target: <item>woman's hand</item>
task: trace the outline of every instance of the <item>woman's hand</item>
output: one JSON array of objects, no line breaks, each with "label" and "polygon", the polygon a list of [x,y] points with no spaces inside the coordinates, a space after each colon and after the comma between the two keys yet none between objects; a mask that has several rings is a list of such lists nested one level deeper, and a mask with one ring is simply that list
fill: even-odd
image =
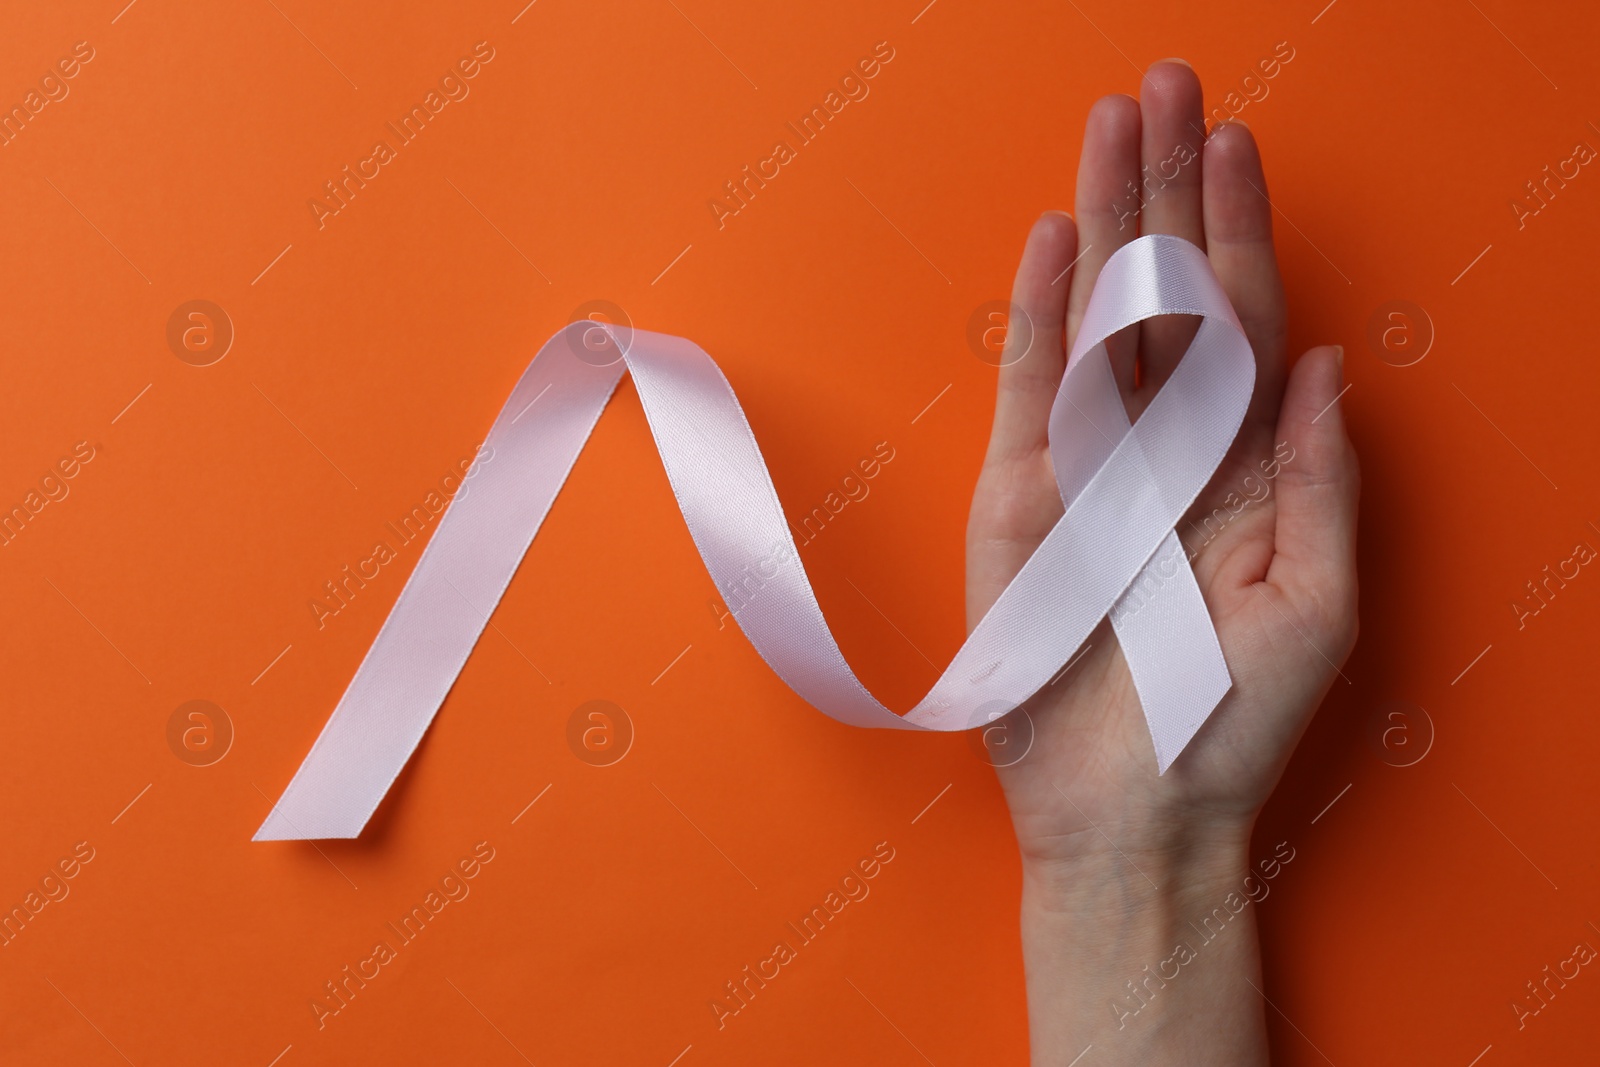
[{"label": "woman's hand", "polygon": [[[1195,1033],[1171,1049],[1174,1063],[1245,1063],[1266,1055],[1258,997],[1228,974],[1258,984],[1252,922],[1235,926],[1248,952],[1200,949],[1195,965],[1216,964],[1213,979],[1145,980],[1141,998],[1124,986],[1172,956],[1177,938],[1241,883],[1251,828],[1315,709],[1339,675],[1357,634],[1355,537],[1359,474],[1340,408],[1342,349],[1317,347],[1286,368],[1285,303],[1272,242],[1272,211],[1254,138],[1241,122],[1224,122],[1206,137],[1198,78],[1182,61],[1163,61],[1145,74],[1138,101],[1122,94],[1101,98],[1088,116],[1077,181],[1076,218],[1048,212],[1031,229],[1011,298],[1032,320],[1032,342],[1025,355],[1007,351],[1000,370],[994,426],[968,527],[967,597],[969,626],[976,624],[1063,513],[1046,440],[1048,419],[1070,348],[1100,268],[1115,250],[1142,233],[1176,234],[1205,250],[1257,356],[1255,392],[1238,437],[1211,483],[1178,529],[1219,638],[1234,686],[1165,775],[1157,775],[1155,756],[1129,670],[1109,624],[1103,621],[1071,668],[1025,705],[1035,733],[1027,756],[999,770],[1025,866],[1024,931],[1036,1060],[1067,1063],[1104,1027],[1119,1037],[1155,1017],[1145,1036],[1178,1037],[1171,1012],[1231,1012],[1238,1042],[1209,1051]],[[1130,417],[1135,419],[1165,382],[1195,333],[1194,321],[1165,316],[1130,328],[1107,345]],[[1138,1046],[1127,1039],[1127,1062],[1164,1063],[1163,1046]],[[1247,1004],[1210,1001],[1242,990]]]}]

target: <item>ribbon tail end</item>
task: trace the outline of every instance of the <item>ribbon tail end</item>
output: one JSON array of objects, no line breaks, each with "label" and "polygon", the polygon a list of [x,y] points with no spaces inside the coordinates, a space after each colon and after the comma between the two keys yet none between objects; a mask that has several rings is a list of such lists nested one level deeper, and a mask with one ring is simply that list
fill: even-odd
[{"label": "ribbon tail end", "polygon": [[318,818],[315,814],[303,814],[302,822],[293,821],[283,813],[281,799],[252,837],[253,842],[287,841],[346,840],[358,838],[365,825],[365,817],[356,825],[338,825],[344,821],[335,816]]},{"label": "ribbon tail end", "polygon": [[1150,722],[1159,775],[1164,776],[1233,686],[1225,666],[1218,677],[1210,684],[1190,694],[1181,713],[1174,709],[1160,717],[1158,730],[1154,721]]}]

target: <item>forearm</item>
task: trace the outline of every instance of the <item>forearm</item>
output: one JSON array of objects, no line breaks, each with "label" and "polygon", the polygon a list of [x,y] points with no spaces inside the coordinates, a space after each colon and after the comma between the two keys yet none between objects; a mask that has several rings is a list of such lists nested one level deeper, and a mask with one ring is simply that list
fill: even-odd
[{"label": "forearm", "polygon": [[1164,853],[1125,855],[1112,848],[1066,864],[1025,867],[1021,922],[1034,1064],[1065,1067],[1093,1046],[1083,1066],[1116,1064],[1251,1067],[1268,1064],[1255,909],[1248,886],[1248,831],[1216,842],[1186,844],[1177,856]]}]

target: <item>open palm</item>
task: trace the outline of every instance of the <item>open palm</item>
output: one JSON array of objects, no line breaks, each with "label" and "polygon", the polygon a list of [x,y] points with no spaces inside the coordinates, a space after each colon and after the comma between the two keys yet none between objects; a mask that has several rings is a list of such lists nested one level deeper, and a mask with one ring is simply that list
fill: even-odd
[{"label": "open palm", "polygon": [[[1113,252],[1142,233],[1176,234],[1203,249],[1246,331],[1258,364],[1254,396],[1229,455],[1178,530],[1217,632],[1234,686],[1165,776],[1160,774],[1129,669],[1108,622],[1103,621],[1072,666],[1024,705],[1034,732],[1026,756],[999,769],[1024,859],[1047,865],[1111,848],[1124,855],[1180,848],[1205,826],[1246,835],[1317,705],[1333,683],[1356,638],[1355,526],[1360,474],[1336,399],[1342,387],[1342,349],[1313,348],[1289,372],[1285,357],[1285,302],[1272,241],[1272,212],[1255,140],[1244,124],[1227,121],[1206,136],[1199,79],[1182,61],[1163,61],[1144,76],[1139,100],[1118,94],[1098,100],[1087,120],[1077,183],[1075,216],[1049,211],[1032,227],[1011,297],[1033,329],[1008,331],[1027,352],[1006,351],[1000,368],[993,434],[975,493],[968,528],[967,597],[969,627],[979,620],[1064,512],[1048,451],[1047,424],[1069,350],[1101,267]],[[1195,320],[1172,316],[1148,320],[1112,338],[1107,347],[1131,418],[1136,418],[1170,375],[1194,334]]]}]

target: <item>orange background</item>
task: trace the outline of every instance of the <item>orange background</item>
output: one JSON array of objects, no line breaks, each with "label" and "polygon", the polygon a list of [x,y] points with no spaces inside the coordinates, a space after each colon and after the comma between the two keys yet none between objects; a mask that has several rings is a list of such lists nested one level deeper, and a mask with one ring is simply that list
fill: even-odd
[{"label": "orange background", "polygon": [[[414,544],[320,631],[307,603],[476,446],[537,345],[591,298],[616,301],[638,325],[694,338],[722,364],[742,399],[791,515],[809,512],[882,440],[896,457],[802,554],[848,657],[883,700],[908,708],[960,643],[962,530],[991,409],[993,375],[964,338],[972,309],[1005,295],[1027,226],[1042,208],[1070,206],[1082,119],[1096,95],[1137,90],[1138,70],[1169,54],[1192,59],[1215,108],[1284,40],[1296,55],[1241,112],[1264,146],[1293,318],[1292,347],[1347,345],[1348,415],[1364,466],[1361,642],[1260,824],[1257,851],[1287,839],[1297,852],[1260,908],[1275,1063],[1591,1063],[1600,981],[1586,970],[1520,1031],[1510,1002],[1582,940],[1600,947],[1600,873],[1593,846],[1600,579],[1584,571],[1520,631],[1510,603],[1580,541],[1600,548],[1591,300],[1600,179],[1585,168],[1519,230],[1511,199],[1580,141],[1599,146],[1595,9],[1578,3],[1027,4],[822,2],[783,12],[716,0],[358,5],[110,1],[15,8],[0,39],[0,99],[9,109],[82,40],[95,56],[0,154],[0,336],[5,337],[0,503],[11,509],[81,440],[95,456],[0,554],[5,752],[0,903],[14,907],[82,840],[95,856],[0,954],[0,1040],[6,1063],[820,1063],[1022,1063],[1026,1050],[1014,844],[993,775],[964,738],[848,730],[799,703],[712,608],[716,594],[679,519],[631,386],[625,382],[417,756],[359,842],[251,844],[250,839],[337,701],[418,556]],[[720,1031],[708,1004],[882,840],[896,852],[859,901]],[[895,56],[821,136],[720,230],[706,204],[883,40]],[[495,50],[469,88],[320,230],[307,204],[481,40]],[[482,840],[495,850],[469,889],[320,1029],[311,1003]],[[624,707],[637,735],[621,763],[594,768],[568,748],[567,718],[593,698]],[[167,317],[193,298],[225,308],[237,335],[221,362],[196,368],[168,349]],[[1392,299],[1421,305],[1438,335],[1422,362],[1397,368],[1366,340],[1373,311]],[[195,698],[217,703],[236,733],[222,761],[193,767],[168,747],[173,710]],[[1370,735],[1391,700],[1426,709],[1435,736],[1422,761],[1402,768]],[[1404,735],[1418,752],[1427,729],[1412,709]]]}]

